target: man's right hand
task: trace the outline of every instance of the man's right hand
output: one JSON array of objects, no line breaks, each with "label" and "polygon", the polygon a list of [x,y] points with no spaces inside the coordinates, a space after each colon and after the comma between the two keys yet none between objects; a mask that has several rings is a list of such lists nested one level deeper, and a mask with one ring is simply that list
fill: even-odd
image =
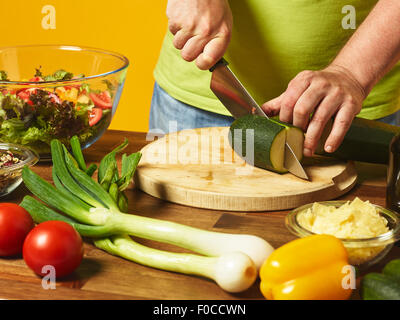
[{"label": "man's right hand", "polygon": [[169,20],[169,29],[174,36],[173,45],[181,51],[182,58],[187,61],[191,61],[196,60],[196,64],[199,69],[206,70],[212,67],[224,54],[228,46],[230,40],[232,27],[232,14],[227,0],[169,0],[167,7],[167,16]]}]

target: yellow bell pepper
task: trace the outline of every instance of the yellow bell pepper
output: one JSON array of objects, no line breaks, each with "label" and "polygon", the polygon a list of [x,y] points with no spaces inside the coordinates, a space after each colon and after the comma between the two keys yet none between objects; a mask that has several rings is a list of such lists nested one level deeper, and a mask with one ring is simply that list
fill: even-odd
[{"label": "yellow bell pepper", "polygon": [[56,94],[60,97],[61,100],[65,100],[70,101],[76,103],[78,99],[78,94],[79,92],[77,88],[71,87],[67,89],[64,87],[57,87],[55,90]]},{"label": "yellow bell pepper", "polygon": [[275,250],[264,263],[260,270],[260,276],[261,280],[260,289],[265,298],[279,300],[344,300],[350,297],[352,290],[343,288],[342,281],[346,275],[343,271],[343,267],[349,265],[347,252],[341,241],[333,236],[327,235],[313,235],[308,237],[303,238],[292,241]]}]

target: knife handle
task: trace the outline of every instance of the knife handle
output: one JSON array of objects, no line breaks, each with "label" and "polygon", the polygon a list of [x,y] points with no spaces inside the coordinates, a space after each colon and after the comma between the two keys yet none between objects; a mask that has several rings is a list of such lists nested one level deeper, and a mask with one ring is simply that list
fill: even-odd
[{"label": "knife handle", "polygon": [[213,72],[217,67],[221,65],[223,66],[227,66],[230,64],[223,58],[221,58],[216,64],[209,69],[210,72]]}]

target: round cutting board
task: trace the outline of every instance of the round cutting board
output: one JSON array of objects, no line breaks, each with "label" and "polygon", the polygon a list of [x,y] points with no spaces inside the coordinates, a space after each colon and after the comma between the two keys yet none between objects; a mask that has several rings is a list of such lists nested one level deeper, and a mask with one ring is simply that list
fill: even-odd
[{"label": "round cutting board", "polygon": [[356,183],[357,175],[353,162],[344,162],[334,159],[321,157],[304,159],[303,165],[311,181],[303,180],[289,173],[285,174],[278,174],[246,164],[244,160],[234,153],[229,144],[228,137],[229,128],[225,127],[186,130],[169,134],[159,138],[145,146],[141,151],[142,157],[135,176],[135,184],[143,191],[153,196],[169,201],[185,205],[203,208],[222,210],[241,211],[262,211],[291,209],[310,202],[328,200],[336,198],[350,190]]}]

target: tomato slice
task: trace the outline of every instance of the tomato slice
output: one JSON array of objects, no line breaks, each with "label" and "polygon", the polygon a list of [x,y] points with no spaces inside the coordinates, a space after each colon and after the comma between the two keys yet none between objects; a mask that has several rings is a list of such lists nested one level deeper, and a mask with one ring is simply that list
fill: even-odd
[{"label": "tomato slice", "polygon": [[44,81],[41,77],[37,76],[37,77],[32,78],[28,81],[33,82],[40,82]]},{"label": "tomato slice", "polygon": [[33,105],[32,100],[31,102],[30,97],[32,94],[36,94],[37,90],[36,88],[28,88],[30,89],[26,89],[20,90],[17,94],[17,96],[22,100],[30,105]]},{"label": "tomato slice", "polygon": [[89,95],[95,106],[96,106],[103,109],[111,109],[112,107],[112,101],[110,93],[107,91],[102,91],[104,92],[96,93],[90,93]]},{"label": "tomato slice", "polygon": [[17,90],[13,89],[12,90],[4,89],[0,91],[2,92],[1,93],[4,95],[10,94],[14,94],[18,91]]},{"label": "tomato slice", "polygon": [[[67,90],[68,90],[72,88],[80,89],[81,85],[82,84],[73,84],[69,85],[63,87]],[[75,76],[71,79],[78,79],[81,77]]]},{"label": "tomato slice", "polygon": [[98,108],[94,108],[90,111],[89,116],[89,126],[93,126],[99,122],[99,121],[102,117],[103,112],[102,109]]}]

